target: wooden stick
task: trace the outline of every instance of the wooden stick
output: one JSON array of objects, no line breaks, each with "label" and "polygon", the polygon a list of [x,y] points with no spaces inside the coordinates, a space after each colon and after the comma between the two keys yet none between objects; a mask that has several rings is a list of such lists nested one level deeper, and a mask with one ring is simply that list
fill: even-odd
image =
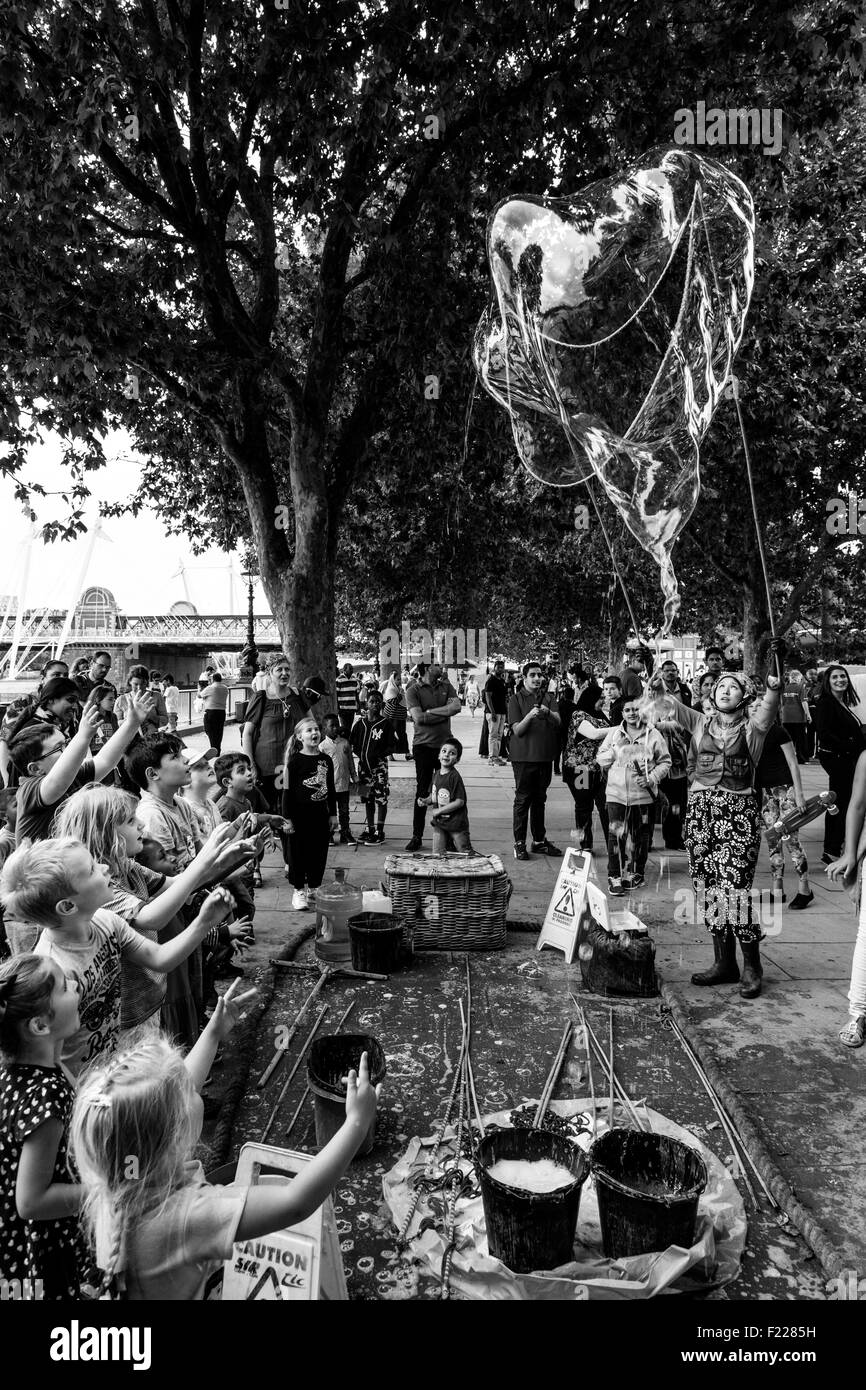
[{"label": "wooden stick", "polygon": [[292,1081],[299,1068],[305,1052],[310,1045],[328,1010],[329,1005],[325,1004],[321,1008],[314,1024],[300,1050],[294,1065],[288,1077],[281,1090],[269,1117],[260,1142],[264,1143]]},{"label": "wooden stick", "polygon": [[588,1078],[590,1090],[592,1114],[592,1123],[593,1139],[597,1134],[597,1117],[592,1062],[589,1039],[585,1019],[582,1019],[582,1026],[584,1045],[588,1070]]},{"label": "wooden stick", "polygon": [[[293,1114],[292,1118],[286,1131],[286,1138],[291,1133],[303,1107],[311,1093],[311,1089],[308,1083],[304,1091],[300,1101]],[[336,1031],[338,1034],[349,1014],[354,1007],[356,1001],[352,1000],[341,1017],[337,1025]]]},{"label": "wooden stick", "polygon": [[578,1020],[582,1030],[584,1047],[586,1059],[591,1102],[593,1139],[597,1133],[597,1115],[591,1049],[585,1016],[574,995],[569,994],[578,1016]]},{"label": "wooden stick", "polygon": [[483,1137],[485,1129],[480,1109],[475,1086],[474,1076],[470,1055],[468,1061],[468,1076],[470,1092],[475,1116],[479,1128],[479,1132]]},{"label": "wooden stick", "polygon": [[[587,1031],[588,1037],[593,1047],[598,1060],[603,1070],[607,1070],[607,1059],[599,1041],[586,1015],[580,1008],[573,993],[570,997],[582,1020]],[[645,1132],[643,1126],[630,1098],[614,1071],[614,1084],[616,1092],[624,1106],[630,1114],[636,1128]]]},{"label": "wooden stick", "polygon": [[569,1020],[566,1026],[550,1071],[543,1090],[532,1126],[535,1130],[539,1129],[547,1109],[564,1062],[566,1053],[573,1030],[573,1023]]},{"label": "wooden stick", "polygon": [[330,967],[325,967],[321,974],[319,979],[302,1005],[290,1029],[289,1033],[283,1046],[275,1051],[274,1057],[260,1077],[256,1086],[260,1089],[264,1087],[287,1051],[288,1047],[310,1007],[331,975]]},{"label": "wooden stick", "polygon": [[614,1035],[613,1012],[612,1007],[609,1011],[609,1090],[608,1123],[609,1129],[614,1128],[614,1077],[615,1073],[614,1060]]},{"label": "wooden stick", "polygon": [[675,1020],[671,1018],[670,1023],[707,1094],[716,1112],[734,1157],[741,1170],[743,1179],[756,1210],[758,1206],[757,1197],[737,1146],[738,1139],[740,1148],[752,1167],[770,1201],[775,1206],[779,1206],[766,1187],[745,1146],[744,1142],[735,1129],[700,1062]]},{"label": "wooden stick", "polygon": [[[363,971],[357,971],[349,967],[331,967],[332,976],[369,979],[380,981],[386,981],[390,979],[390,975]],[[293,971],[299,973],[318,971],[320,967],[314,964],[300,964],[293,961],[284,961],[277,958],[270,958],[269,963],[280,970]]]}]

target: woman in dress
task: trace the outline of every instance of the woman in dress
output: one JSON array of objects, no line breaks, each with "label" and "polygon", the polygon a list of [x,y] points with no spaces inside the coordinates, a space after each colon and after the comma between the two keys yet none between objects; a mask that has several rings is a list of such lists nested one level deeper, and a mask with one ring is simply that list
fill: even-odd
[{"label": "woman in dress", "polygon": [[[760,809],[755,788],[756,773],[766,735],[777,715],[781,682],[777,676],[768,674],[766,696],[757,708],[755,683],[744,672],[722,673],[714,683],[709,700],[711,713],[691,709],[673,700],[671,714],[691,735],[687,762],[690,782],[685,837],[696,900],[701,904],[706,927],[713,937],[714,966],[691,977],[694,985],[714,986],[741,980],[740,993],[743,998],[755,998],[761,993],[760,924],[755,922],[751,892],[761,841]],[[663,693],[660,675],[651,679],[650,688],[653,697]],[[737,965],[735,943],[738,939],[745,963],[741,976]],[[771,657],[785,648],[781,640],[771,642]]]},{"label": "woman in dress", "polygon": [[838,814],[825,816],[822,862],[828,865],[841,856],[848,808],[851,798],[856,765],[864,746],[864,730],[855,711],[859,701],[845,666],[831,663],[821,675],[813,708],[818,758],[828,776],[829,790],[836,794]]}]

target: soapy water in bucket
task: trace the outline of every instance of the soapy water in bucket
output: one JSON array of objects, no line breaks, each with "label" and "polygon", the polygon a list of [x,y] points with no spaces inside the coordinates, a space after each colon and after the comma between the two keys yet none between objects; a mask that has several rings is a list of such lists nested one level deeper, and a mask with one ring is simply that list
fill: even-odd
[{"label": "soapy water in bucket", "polygon": [[496,301],[481,319],[474,340],[473,358],[481,384],[509,412],[516,448],[526,469],[542,483],[563,488],[596,478],[634,536],[660,567],[667,635],[681,602],[670,553],[699,496],[699,451],[725,387],[744,329],[754,278],[754,212],[746,185],[720,164],[679,148],[645,153],[623,174],[610,177],[568,198],[528,197],[503,201],[489,219],[487,245]]},{"label": "soapy water in bucket", "polygon": [[550,1159],[527,1160],[501,1159],[489,1167],[487,1171],[490,1177],[507,1186],[530,1192],[546,1193],[570,1186],[574,1181],[574,1176],[567,1168]]}]

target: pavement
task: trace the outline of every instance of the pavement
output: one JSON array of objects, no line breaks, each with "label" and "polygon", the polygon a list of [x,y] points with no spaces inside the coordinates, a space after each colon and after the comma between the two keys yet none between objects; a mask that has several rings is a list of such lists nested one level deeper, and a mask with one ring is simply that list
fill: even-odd
[{"label": "pavement", "polygon": [[[685,853],[651,852],[644,888],[627,904],[651,926],[660,977],[678,994],[702,1051],[714,1056],[738,1093],[777,1166],[848,1268],[866,1269],[866,1161],[850,1139],[866,1116],[862,1071],[866,1053],[844,1049],[837,1035],[847,1016],[846,994],[856,927],[853,905],[845,891],[829,883],[820,864],[822,820],[807,827],[800,838],[815,869],[813,904],[803,913],[767,908],[763,996],[741,1001],[735,985],[709,990],[690,985],[690,974],[713,958],[707,933],[695,922]],[[473,844],[479,852],[500,854],[514,886],[508,914],[509,943],[504,953],[471,956],[474,981],[487,987],[487,1026],[479,1038],[479,1085],[491,1110],[501,1094],[537,1096],[568,1011],[567,992],[581,989],[578,962],[569,967],[558,952],[535,953],[531,932],[538,931],[555,884],[560,861],[538,856],[521,865],[512,859],[511,814],[513,779],[510,767],[492,768],[476,754],[482,721],[464,711],[451,722],[465,749],[460,768],[467,790]],[[399,1038],[399,1058],[429,1054],[427,1093],[417,1086],[403,1116],[383,1119],[382,1134],[391,1141],[391,1160],[377,1153],[353,1166],[353,1175],[368,1166],[374,1192],[381,1170],[397,1158],[406,1135],[435,1129],[447,1068],[434,1064],[434,1051],[445,1047],[444,1033],[421,1021],[461,990],[463,956],[437,952],[423,958],[424,972],[406,974],[406,989],[426,978],[429,998],[371,984],[331,986],[336,1003],[357,993],[366,1008],[366,1027]],[[694,1131],[724,1158],[727,1152],[712,1111],[662,1020],[658,1001],[617,1002],[618,1071],[630,1092]],[[818,1264],[793,1228],[779,1226],[767,1208],[750,1212],[749,1248],[741,1280],[720,1297],[811,1300],[826,1296]],[[347,1184],[341,1197],[343,1242],[362,1249],[375,1238],[387,1256],[359,1255],[354,1297],[424,1297],[394,1272],[387,1225]],[[304,942],[313,914],[293,912],[279,857],[264,861],[265,887],[257,893],[256,944],[248,958],[248,973],[262,975],[270,957],[299,947],[298,960],[312,955]],[[332,849],[327,872],[343,864],[351,881],[373,888],[384,875],[384,857],[403,848],[410,835],[415,769],[401,758],[391,763],[392,795],[383,846]],[[272,1027],[295,1013],[303,996],[302,977],[280,977],[272,1006],[260,1027],[259,1059],[272,1050]],[[571,796],[556,777],[548,795],[548,836],[563,849],[569,845],[573,819]],[[264,1113],[251,1081],[235,1123],[234,1146],[259,1134]],[[807,796],[825,788],[825,777],[817,763],[802,769]],[[764,845],[754,887],[770,891],[770,872]],[[303,1093],[303,1067],[285,1102],[289,1116]],[[560,1095],[581,1095],[579,1074],[565,1074]],[[596,860],[599,882],[606,883],[601,832],[596,824]],[[310,1124],[291,1137],[294,1148],[310,1142]],[[237,728],[228,726],[223,750],[239,744]],[[785,886],[790,898],[796,890],[796,877],[788,866]],[[362,1231],[354,1227],[355,1210],[368,1213]],[[353,806],[353,829],[360,834],[362,812]],[[204,746],[203,734],[190,734],[191,746]],[[603,1027],[609,1006],[602,1005],[598,1020]],[[539,973],[527,981],[533,962]]]}]

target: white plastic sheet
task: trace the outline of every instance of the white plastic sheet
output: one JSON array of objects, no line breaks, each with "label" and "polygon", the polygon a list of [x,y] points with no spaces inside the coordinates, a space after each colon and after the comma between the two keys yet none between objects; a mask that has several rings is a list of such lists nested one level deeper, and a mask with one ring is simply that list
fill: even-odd
[{"label": "white plastic sheet", "polygon": [[[665,1294],[702,1294],[731,1281],[738,1275],[748,1227],[742,1200],[727,1168],[689,1131],[651,1109],[640,1113],[648,1115],[654,1131],[675,1138],[700,1151],[708,1170],[708,1185],[699,1203],[695,1244],[687,1251],[673,1246],[662,1252],[612,1261],[603,1256],[594,1180],[587,1178],[582,1190],[573,1262],[555,1270],[517,1275],[488,1253],[483,1207],[480,1195],[457,1201],[456,1247],[451,1268],[451,1287],[465,1298],[484,1300],[582,1301],[600,1299],[646,1299]],[[432,1200],[422,1195],[408,1231],[411,1257],[426,1265],[430,1274],[438,1278],[446,1246],[441,1214],[444,1194],[441,1189]],[[411,1178],[424,1171],[435,1139],[414,1137],[402,1157],[383,1179],[384,1196],[398,1230],[402,1228],[414,1194]],[[567,1102],[551,1102],[550,1110],[566,1119],[591,1110],[588,1098]],[[439,1152],[436,1173],[455,1154],[456,1137],[449,1127]],[[598,1135],[606,1131],[607,1098],[597,1098]],[[485,1124],[509,1125],[509,1110],[485,1117]],[[587,1150],[592,1136],[583,1132],[577,1141]]]}]

